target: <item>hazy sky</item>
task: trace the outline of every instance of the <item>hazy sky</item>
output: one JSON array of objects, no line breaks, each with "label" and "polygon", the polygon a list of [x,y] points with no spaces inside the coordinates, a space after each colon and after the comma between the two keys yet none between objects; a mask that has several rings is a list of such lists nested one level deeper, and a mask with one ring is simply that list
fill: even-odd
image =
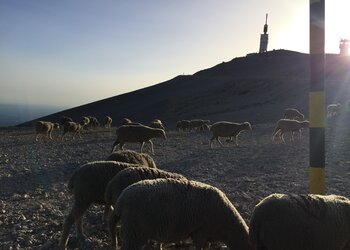
[{"label": "hazy sky", "polygon": [[[285,49],[309,53],[309,0],[142,0],[129,0],[125,1],[113,0],[51,0],[0,0],[0,103],[14,103],[48,105],[70,107],[87,103],[165,81],[180,74],[192,74],[198,71],[249,53],[258,51],[259,45],[259,37],[262,32],[265,19],[265,13],[269,13],[269,49]],[[326,53],[338,53],[339,38],[350,38],[350,0],[326,0]]]}]

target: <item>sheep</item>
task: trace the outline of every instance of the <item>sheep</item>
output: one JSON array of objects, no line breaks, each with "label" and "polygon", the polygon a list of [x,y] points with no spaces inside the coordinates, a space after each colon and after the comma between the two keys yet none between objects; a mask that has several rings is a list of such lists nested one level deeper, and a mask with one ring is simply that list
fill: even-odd
[{"label": "sheep", "polygon": [[109,116],[105,116],[105,120],[104,118],[105,123],[105,127],[107,128],[111,128],[112,122],[112,118]]},{"label": "sheep", "polygon": [[182,130],[183,131],[189,130],[190,128],[190,121],[188,120],[180,120],[182,121],[178,121],[176,125],[176,130],[178,131]]},{"label": "sheep", "polygon": [[301,112],[296,109],[292,108],[288,108],[284,110],[284,119],[295,119],[304,120],[304,116]]},{"label": "sheep", "polygon": [[140,153],[130,150],[125,150],[121,151],[116,151],[109,155],[106,160],[109,161],[127,162],[128,163],[138,164],[151,168],[157,168],[156,164],[152,158],[152,157],[145,153]]},{"label": "sheep", "polygon": [[[125,169],[121,171],[115,176],[113,178],[108,184],[106,188],[105,195],[105,200],[106,206],[113,206],[117,200],[123,190],[130,185],[139,181],[147,179],[171,178],[176,179],[187,179],[182,175],[165,171],[159,169],[144,167],[131,167]],[[116,232],[116,222],[117,218],[116,218],[114,213],[111,213],[108,220],[109,224],[110,236],[111,236],[113,249],[117,249]],[[111,212],[114,209],[110,209]]]},{"label": "sheep", "polygon": [[203,130],[203,126],[211,124],[209,120],[195,119],[196,120],[190,120],[189,129],[194,131],[199,130]]},{"label": "sheep", "polygon": [[293,133],[292,134],[292,140],[294,140],[293,136],[294,132],[298,132],[299,134],[299,138],[301,138],[301,130],[304,128],[308,128],[309,126],[309,121],[301,121],[286,119],[280,119],[277,123],[277,124],[273,133],[272,141],[274,141],[275,136],[279,135],[279,136],[284,144],[285,142],[284,137],[284,133],[289,132]]},{"label": "sheep", "polygon": [[342,106],[340,103],[335,103],[337,104],[329,104],[327,107],[327,117],[329,117],[338,116],[340,113]]},{"label": "sheep", "polygon": [[99,127],[100,125],[100,124],[97,118],[92,116],[87,117],[91,120],[90,121],[89,125],[91,128],[95,128],[95,129]]},{"label": "sheep", "polygon": [[294,250],[298,249],[317,250],[350,250],[350,200],[344,197],[335,195],[318,195],[272,194],[261,201],[254,209],[250,222],[250,231],[249,238],[255,250],[260,250],[264,249],[269,250]]},{"label": "sheep", "polygon": [[66,116],[62,116],[60,119],[60,120],[59,124],[62,125],[67,122],[73,122],[72,118]]},{"label": "sheep", "polygon": [[[74,203],[72,208],[65,220],[63,226],[62,233],[59,245],[60,249],[65,249],[68,239],[70,229],[73,223],[75,223],[78,236],[84,238],[85,236],[83,232],[82,221],[83,215],[92,203],[104,204],[104,197],[105,189],[108,183],[117,173],[126,168],[131,167],[141,167],[144,165],[132,164],[123,162],[109,161],[95,161],[83,165],[76,170],[71,177],[68,183],[68,190],[74,194]],[[109,212],[109,207],[105,206],[104,218]]]},{"label": "sheep", "polygon": [[123,147],[126,142],[139,142],[140,144],[140,151],[142,154],[142,150],[145,142],[148,142],[151,146],[151,150],[152,154],[154,154],[154,150],[152,141],[150,140],[153,138],[161,138],[166,139],[166,135],[164,130],[150,127],[142,125],[124,125],[120,127],[116,130],[117,138],[113,145],[112,149],[112,153],[118,145],[123,151]]},{"label": "sheep", "polygon": [[66,121],[63,125],[63,133],[61,137],[61,140],[63,140],[67,133],[70,132],[74,133],[73,135],[73,139],[75,139],[75,137],[78,133],[80,139],[81,137],[81,136],[80,132],[83,127],[82,125],[78,123]]},{"label": "sheep", "polygon": [[212,148],[212,144],[214,139],[215,139],[219,142],[222,147],[223,145],[219,139],[219,137],[230,137],[230,138],[234,137],[235,141],[235,143],[238,147],[238,141],[237,137],[242,131],[247,130],[251,131],[252,129],[251,124],[248,122],[240,123],[236,123],[224,121],[220,121],[213,124],[213,125],[209,126],[209,130],[214,134],[210,140],[210,148]]},{"label": "sheep", "polygon": [[38,138],[40,134],[45,134],[47,138],[52,139],[52,131],[55,129],[59,129],[59,125],[58,123],[54,123],[47,121],[38,121],[35,123],[35,127],[36,135],[35,140],[38,141]]},{"label": "sheep", "polygon": [[116,203],[114,212],[118,222],[120,221],[122,233],[122,243],[121,250],[131,249],[138,250],[149,240],[155,240],[162,243],[175,242],[187,239],[190,236],[198,249],[207,246],[210,242],[219,241],[223,242],[231,249],[247,250],[250,249],[248,231],[248,227],[239,213],[224,193],[217,188],[200,182],[186,180],[166,179],[156,179],[154,180],[143,180],[129,186],[121,193]]},{"label": "sheep", "polygon": [[158,119],[154,119],[150,124],[149,127],[162,129],[165,130],[165,128],[162,122]]},{"label": "sheep", "polygon": [[88,124],[89,126],[90,121],[89,117],[83,116],[82,117],[82,118],[80,122],[80,124],[84,127],[82,128],[87,128]]},{"label": "sheep", "polygon": [[123,118],[122,121],[121,125],[122,123],[122,125],[126,125],[132,122],[129,118]]}]

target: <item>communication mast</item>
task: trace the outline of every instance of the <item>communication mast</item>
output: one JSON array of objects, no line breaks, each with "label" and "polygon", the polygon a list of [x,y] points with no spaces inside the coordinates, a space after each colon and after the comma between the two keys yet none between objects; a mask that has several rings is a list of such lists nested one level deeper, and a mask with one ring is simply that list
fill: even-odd
[{"label": "communication mast", "polygon": [[268,14],[266,14],[265,24],[263,30],[263,32],[265,33],[261,34],[260,39],[260,44],[259,53],[263,53],[267,51],[268,39],[268,33],[267,35],[268,27],[267,22]]},{"label": "communication mast", "polygon": [[340,51],[340,55],[347,55],[345,56],[349,55],[349,54],[350,40],[346,39],[341,39],[340,42],[339,47]]}]

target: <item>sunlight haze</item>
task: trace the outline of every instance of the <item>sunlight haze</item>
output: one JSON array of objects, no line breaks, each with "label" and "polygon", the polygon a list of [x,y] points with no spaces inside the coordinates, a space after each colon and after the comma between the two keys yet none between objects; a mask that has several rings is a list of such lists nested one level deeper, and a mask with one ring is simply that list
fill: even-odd
[{"label": "sunlight haze", "polygon": [[[120,94],[162,82],[182,74],[192,74],[198,71],[249,53],[257,52],[259,48],[259,39],[262,32],[266,13],[268,13],[269,37],[268,50],[277,49],[284,49],[308,53],[309,47],[309,1],[303,0],[292,1],[280,0],[216,1],[212,0],[172,1],[111,1],[82,1],[53,1],[41,0],[33,1],[5,0],[0,2],[0,80],[1,84],[0,103],[44,105],[66,107],[77,106]],[[326,53],[338,53],[339,38],[350,39],[349,16],[347,12],[350,6],[347,0],[326,1]]]}]

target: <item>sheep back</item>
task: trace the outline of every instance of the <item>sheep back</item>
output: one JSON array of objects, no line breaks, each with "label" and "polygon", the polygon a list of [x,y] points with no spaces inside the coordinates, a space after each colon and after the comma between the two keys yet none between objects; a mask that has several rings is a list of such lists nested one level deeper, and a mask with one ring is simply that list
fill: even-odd
[{"label": "sheep back", "polygon": [[190,235],[195,243],[213,241],[222,241],[232,249],[248,249],[248,228],[241,216],[223,192],[216,188],[199,182],[185,180],[165,179],[158,179],[154,180],[146,180],[140,181],[126,188],[121,194],[116,203],[116,215],[120,220],[123,232],[122,242],[143,245],[149,238],[161,242],[174,242],[186,239]]},{"label": "sheep back", "polygon": [[304,116],[299,110],[292,108],[288,108],[284,110],[284,118],[287,119],[293,119],[297,118],[301,120],[305,119],[304,118]]},{"label": "sheep back", "polygon": [[128,167],[137,166],[140,165],[120,162],[110,161],[96,161],[94,162],[90,162],[81,166],[74,172],[69,181],[67,186],[69,191],[74,194],[76,200],[79,200],[85,203],[95,202],[96,203],[104,203],[104,195],[105,189],[109,181],[120,171]]},{"label": "sheep back", "polygon": [[150,168],[157,168],[156,164],[151,156],[145,153],[140,153],[130,150],[119,150],[112,153],[108,156],[106,160],[109,161],[114,161],[130,163],[134,164],[138,164],[149,167]]},{"label": "sheep back", "polygon": [[214,136],[229,137],[238,135],[241,131],[246,130],[251,130],[251,126],[249,122],[239,123],[230,122],[224,121],[220,121],[222,122],[217,122],[211,125],[209,130],[213,133]]},{"label": "sheep back", "polygon": [[118,128],[116,132],[117,136],[117,141],[122,142],[139,142],[141,143],[149,140],[156,137],[165,138],[165,131],[161,129],[153,128],[147,126],[141,125],[123,125]]},{"label": "sheep back", "polygon": [[112,179],[108,184],[105,193],[105,202],[109,205],[113,205],[116,201],[122,191],[127,187],[132,184],[142,180],[149,179],[167,178],[180,179],[187,179],[183,175],[162,170],[153,168],[145,167],[130,167],[121,171],[115,176]]},{"label": "sheep back", "polygon": [[347,250],[350,248],[345,248],[346,244],[350,244],[350,201],[345,197],[333,195],[326,196],[318,195],[296,195],[274,194],[265,198],[255,207],[250,223],[250,240],[254,246],[258,249],[281,250],[279,249],[292,250],[298,249],[321,250]]}]

